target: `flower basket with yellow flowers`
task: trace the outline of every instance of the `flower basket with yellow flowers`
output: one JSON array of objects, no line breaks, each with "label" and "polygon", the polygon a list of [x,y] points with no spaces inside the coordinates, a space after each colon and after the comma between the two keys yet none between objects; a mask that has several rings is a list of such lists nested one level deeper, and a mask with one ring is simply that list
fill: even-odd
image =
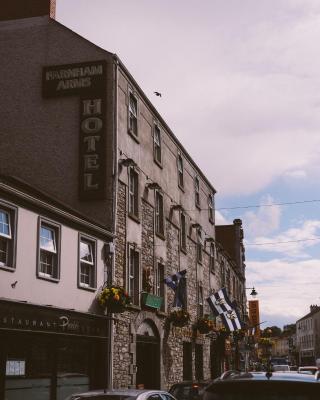
[{"label": "flower basket with yellow flowers", "polygon": [[188,311],[181,309],[172,310],[168,317],[168,320],[170,323],[171,321],[174,326],[181,327],[188,325],[188,324],[190,320],[190,315]]},{"label": "flower basket with yellow flowers", "polygon": [[206,314],[203,316],[198,318],[198,319],[194,325],[194,328],[196,331],[197,329],[200,334],[206,334],[213,330],[214,326],[214,324],[212,320],[210,318],[208,314]]},{"label": "flower basket with yellow flowers", "polygon": [[118,286],[114,285],[111,285],[104,288],[100,293],[98,297],[99,304],[103,307],[106,307],[109,312],[116,313],[120,313],[124,311],[127,305],[131,304],[131,299],[130,297],[123,287]]}]

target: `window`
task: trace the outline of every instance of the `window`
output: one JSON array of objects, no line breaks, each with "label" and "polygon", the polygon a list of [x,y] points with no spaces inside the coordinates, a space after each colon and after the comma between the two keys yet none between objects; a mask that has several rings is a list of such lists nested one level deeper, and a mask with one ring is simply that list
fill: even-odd
[{"label": "window", "polygon": [[137,120],[138,114],[138,104],[137,99],[132,92],[129,92],[129,127],[128,129],[130,134],[135,135],[133,136],[138,136],[138,118]]},{"label": "window", "polygon": [[127,282],[128,294],[131,296],[133,305],[140,305],[140,300],[139,296],[140,292],[140,256],[139,252],[134,245],[130,245],[129,248],[128,267]]},{"label": "window", "polygon": [[139,180],[138,181],[139,175],[137,171],[137,170],[131,167],[130,169],[129,167],[129,183],[128,187],[129,193],[129,214],[137,218],[139,217],[139,201],[138,203],[139,195],[139,188],[138,184]]},{"label": "window", "polygon": [[156,291],[155,295],[162,297],[163,301],[160,309],[161,311],[165,311],[165,297],[164,278],[165,280],[164,271],[164,265],[161,263],[157,263],[156,272],[156,283],[155,287]]},{"label": "window", "polygon": [[184,187],[184,175],[183,166],[183,162],[181,154],[178,154],[177,164],[178,176],[178,185],[181,189],[182,188]]},{"label": "window", "polygon": [[16,210],[10,207],[4,206],[0,203],[0,267],[11,268],[15,267],[15,256],[14,252],[15,248],[16,231],[15,222]]},{"label": "window", "polygon": [[81,235],[79,238],[79,286],[86,288],[96,288],[96,242]]},{"label": "window", "polygon": [[213,243],[211,243],[210,246],[210,270],[213,274],[215,271],[215,247]]},{"label": "window", "polygon": [[187,247],[187,235],[186,220],[186,216],[182,211],[180,214],[180,242],[181,250],[186,251]]},{"label": "window", "polygon": [[221,271],[220,270],[221,279],[221,287],[224,287],[225,285],[225,269],[224,262],[221,262],[221,267],[220,265]]},{"label": "window", "polygon": [[202,236],[202,232],[201,228],[198,228],[197,231],[197,261],[200,263],[202,263],[202,247],[203,241]]},{"label": "window", "polygon": [[202,317],[204,314],[204,302],[203,291],[203,287],[199,285],[198,288],[198,313],[199,317]]},{"label": "window", "polygon": [[154,160],[159,164],[161,164],[162,160],[161,147],[161,135],[159,126],[155,124],[154,127]]},{"label": "window", "polygon": [[55,279],[59,279],[59,229],[58,225],[54,224],[41,220],[40,219],[39,234],[39,253],[38,272],[38,276],[44,278]]},{"label": "window", "polygon": [[156,233],[162,236],[164,236],[164,213],[163,196],[161,192],[157,190],[155,192],[155,225]]},{"label": "window", "polygon": [[200,178],[196,177],[194,183],[195,181],[195,205],[198,207],[200,207],[200,184],[199,179]]},{"label": "window", "polygon": [[214,223],[214,197],[211,193],[208,197],[208,213],[209,221],[212,223]]}]

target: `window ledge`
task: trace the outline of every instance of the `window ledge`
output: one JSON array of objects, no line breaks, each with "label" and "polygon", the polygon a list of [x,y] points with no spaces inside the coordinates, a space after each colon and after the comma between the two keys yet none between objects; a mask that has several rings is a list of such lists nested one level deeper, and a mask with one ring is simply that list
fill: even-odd
[{"label": "window ledge", "polygon": [[160,238],[161,240],[165,240],[165,237],[163,233],[156,232],[156,236]]},{"label": "window ledge", "polygon": [[79,283],[78,286],[79,289],[81,289],[91,292],[95,292],[97,289],[93,287],[83,285]]},{"label": "window ledge", "polygon": [[16,268],[15,267],[11,267],[6,265],[0,265],[0,269],[3,270],[5,270],[9,272],[15,272],[16,270]]},{"label": "window ledge", "polygon": [[183,192],[185,192],[184,186],[182,186],[179,184],[178,183],[178,188]]},{"label": "window ledge", "polygon": [[135,134],[134,133],[131,129],[128,129],[128,133],[136,142],[136,143],[140,144],[140,142],[137,135]]},{"label": "window ledge", "polygon": [[214,225],[214,220],[209,218],[209,222],[213,225]]},{"label": "window ledge", "polygon": [[134,214],[130,213],[128,213],[128,215],[130,218],[131,219],[135,221],[135,222],[140,224],[140,220],[139,217]]},{"label": "window ledge", "polygon": [[201,211],[201,207],[199,203],[195,203],[195,207],[200,211]]},{"label": "window ledge", "polygon": [[157,164],[158,167],[162,169],[163,169],[163,167],[162,162],[159,162],[155,157],[154,159],[154,163]]},{"label": "window ledge", "polygon": [[48,281],[55,283],[59,283],[60,279],[55,278],[48,276],[40,275],[42,274],[38,273],[37,278],[40,279]]},{"label": "window ledge", "polygon": [[187,253],[187,249],[182,247],[180,247],[180,251],[186,255]]}]

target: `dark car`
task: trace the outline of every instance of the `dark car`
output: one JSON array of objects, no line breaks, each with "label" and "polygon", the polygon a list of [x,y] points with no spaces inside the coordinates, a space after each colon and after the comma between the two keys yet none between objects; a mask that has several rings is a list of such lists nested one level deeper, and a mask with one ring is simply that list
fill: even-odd
[{"label": "dark car", "polygon": [[104,390],[90,391],[71,395],[65,400],[176,400],[172,395],[165,391],[159,390],[149,390],[127,389],[115,389],[113,390]]},{"label": "dark car", "polygon": [[271,372],[246,372],[228,371],[217,379],[204,390],[203,400],[318,400],[320,397],[320,381],[317,381],[313,375],[304,375],[293,372],[284,373],[280,372],[273,373]]},{"label": "dark car", "polygon": [[175,384],[169,389],[169,393],[170,393],[178,400],[201,400],[204,392],[204,388],[210,383],[213,381],[201,381],[197,382],[191,381],[184,381],[179,383]]}]

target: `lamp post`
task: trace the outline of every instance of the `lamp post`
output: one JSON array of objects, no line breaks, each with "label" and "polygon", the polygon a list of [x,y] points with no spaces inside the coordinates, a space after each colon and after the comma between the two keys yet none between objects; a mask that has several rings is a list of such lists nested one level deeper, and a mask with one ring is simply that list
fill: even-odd
[{"label": "lamp post", "polygon": [[250,296],[251,296],[255,299],[257,297],[258,293],[255,289],[254,287],[249,287],[251,288],[244,288],[247,290],[251,290]]}]

